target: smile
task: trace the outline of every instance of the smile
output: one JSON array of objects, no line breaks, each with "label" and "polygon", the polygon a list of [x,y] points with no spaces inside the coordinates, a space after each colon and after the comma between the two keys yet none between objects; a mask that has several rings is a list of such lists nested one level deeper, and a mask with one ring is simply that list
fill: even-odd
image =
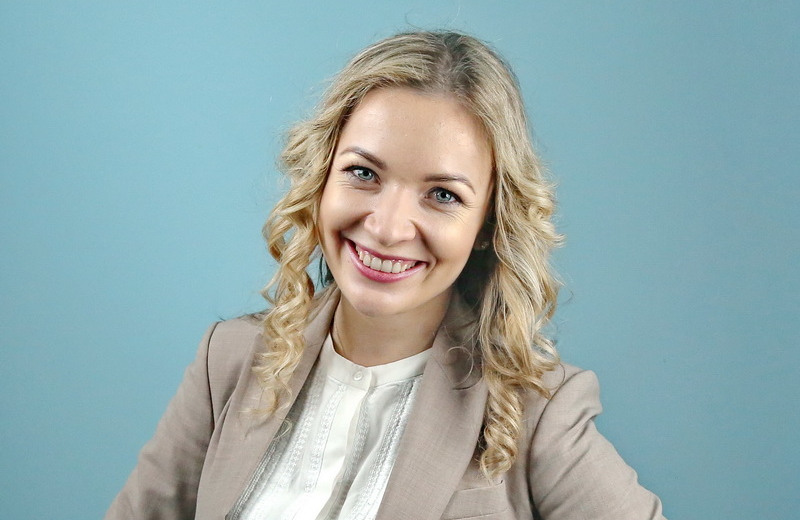
[{"label": "smile", "polygon": [[354,245],[359,259],[364,266],[372,270],[386,273],[397,274],[402,273],[415,266],[419,262],[411,260],[392,259],[380,257],[363,249],[355,243]]}]

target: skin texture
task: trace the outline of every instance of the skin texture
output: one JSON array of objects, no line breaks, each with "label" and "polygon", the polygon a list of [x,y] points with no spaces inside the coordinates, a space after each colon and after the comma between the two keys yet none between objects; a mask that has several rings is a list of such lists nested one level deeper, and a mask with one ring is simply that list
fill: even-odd
[{"label": "skin texture", "polygon": [[[477,119],[452,97],[421,93],[405,88],[388,88],[371,91],[352,113],[341,134],[321,200],[318,226],[323,255],[343,295],[334,320],[334,341],[340,353],[352,361],[367,366],[388,363],[427,349],[447,309],[453,284],[467,262],[484,223],[492,189],[492,151]],[[369,269],[358,258],[359,249],[386,259],[403,261],[402,267],[414,266],[399,274],[388,274]]]}]

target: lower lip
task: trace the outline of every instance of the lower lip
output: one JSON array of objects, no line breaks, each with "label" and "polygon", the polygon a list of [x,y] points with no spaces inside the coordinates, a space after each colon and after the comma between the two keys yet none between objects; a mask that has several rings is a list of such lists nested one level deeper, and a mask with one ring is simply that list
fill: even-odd
[{"label": "lower lip", "polygon": [[345,240],[352,260],[359,272],[370,280],[381,283],[390,283],[399,281],[405,279],[423,269],[426,264],[423,262],[418,262],[415,266],[400,273],[388,273],[371,269],[362,263],[355,248],[354,243],[349,240]]}]

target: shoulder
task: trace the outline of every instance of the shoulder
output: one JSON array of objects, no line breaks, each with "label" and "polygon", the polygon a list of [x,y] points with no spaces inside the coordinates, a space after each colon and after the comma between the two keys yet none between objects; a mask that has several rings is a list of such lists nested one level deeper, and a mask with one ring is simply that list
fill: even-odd
[{"label": "shoulder", "polygon": [[603,437],[595,426],[595,418],[602,412],[598,379],[593,372],[562,363],[543,378],[552,392],[549,399],[528,393],[525,430],[526,440],[521,455],[529,472],[526,476],[533,501],[542,518],[646,519],[663,519],[661,501],[651,492],[640,485],[635,471],[629,467],[608,440]]},{"label": "shoulder", "polygon": [[597,416],[602,410],[599,398],[599,382],[594,372],[565,363],[561,363],[552,370],[545,373],[542,378],[545,385],[550,391],[550,397],[546,398],[533,391],[528,391],[525,396],[526,422],[535,429],[543,418],[554,419],[558,422],[571,421],[577,416],[584,416],[588,419]]},{"label": "shoulder", "polygon": [[262,329],[260,315],[247,315],[238,318],[217,322],[209,328],[204,339],[207,345],[209,366],[213,366],[233,358],[238,358],[252,350],[254,342],[261,339]]},{"label": "shoulder", "polygon": [[261,335],[262,327],[262,315],[257,314],[243,316],[236,318],[215,323],[209,328],[206,339],[210,350],[234,351],[243,349],[251,343],[256,337]]},{"label": "shoulder", "polygon": [[545,383],[551,392],[551,400],[558,395],[563,397],[566,394],[573,395],[577,393],[581,394],[587,391],[599,391],[599,385],[597,377],[593,371],[584,369],[565,363],[560,363],[555,369],[546,373],[543,379]]},{"label": "shoulder", "polygon": [[263,350],[261,319],[258,315],[248,315],[242,317],[218,322],[210,326],[201,343],[201,349],[205,354],[205,364],[208,387],[214,409],[218,412],[230,396],[236,386],[245,382],[249,378],[254,357],[259,352]]}]

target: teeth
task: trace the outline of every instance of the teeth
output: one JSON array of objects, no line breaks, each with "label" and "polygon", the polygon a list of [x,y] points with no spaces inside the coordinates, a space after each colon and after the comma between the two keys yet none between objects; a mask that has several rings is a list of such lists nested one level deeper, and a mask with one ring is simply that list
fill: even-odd
[{"label": "teeth", "polygon": [[384,259],[374,256],[367,252],[357,247],[356,248],[359,258],[364,265],[374,270],[388,273],[397,274],[403,272],[417,264],[413,261],[405,261]]}]

